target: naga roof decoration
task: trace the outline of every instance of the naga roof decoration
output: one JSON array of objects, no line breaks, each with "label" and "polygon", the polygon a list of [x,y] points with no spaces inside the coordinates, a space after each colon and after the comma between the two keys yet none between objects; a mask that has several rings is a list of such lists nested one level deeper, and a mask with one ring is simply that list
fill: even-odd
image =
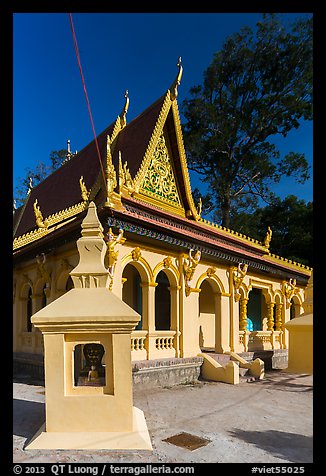
[{"label": "naga roof decoration", "polygon": [[[227,244],[231,249],[237,246],[240,253],[253,253],[266,261],[306,274],[310,274],[310,268],[271,254],[263,243],[203,219],[193,200],[177,101],[177,91],[182,75],[181,57],[178,62],[178,73],[174,82],[167,92],[128,124],[126,118],[129,105],[128,90],[125,94],[125,104],[118,118],[96,138],[102,160],[102,165],[97,158],[96,144],[94,140],[35,187],[29,190],[24,205],[14,212],[14,250],[25,252],[20,249],[49,235],[54,236],[56,230],[75,220],[79,221],[89,202],[94,201],[99,211],[111,210],[119,215],[122,211],[130,216],[131,210],[135,219],[144,220],[145,215],[160,217],[158,221],[168,219],[177,227],[185,229],[190,227],[200,240],[207,241],[207,232],[216,243]],[[42,213],[42,220],[37,219],[35,212]]]}]

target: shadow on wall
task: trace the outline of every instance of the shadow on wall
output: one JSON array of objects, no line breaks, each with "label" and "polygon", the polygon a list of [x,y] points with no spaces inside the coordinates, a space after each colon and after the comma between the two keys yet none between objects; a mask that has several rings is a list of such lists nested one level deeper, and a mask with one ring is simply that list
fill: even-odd
[{"label": "shadow on wall", "polygon": [[278,430],[256,431],[247,431],[239,429],[235,429],[228,432],[232,437],[240,439],[261,449],[275,456],[290,462],[297,463],[309,463],[313,462],[313,437],[299,434],[277,431]]}]

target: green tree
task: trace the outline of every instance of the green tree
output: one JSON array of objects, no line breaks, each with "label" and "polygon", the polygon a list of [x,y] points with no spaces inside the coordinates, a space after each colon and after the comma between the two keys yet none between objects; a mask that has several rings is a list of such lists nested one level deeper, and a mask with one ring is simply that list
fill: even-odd
[{"label": "green tree", "polygon": [[263,208],[259,208],[253,213],[242,212],[234,216],[234,222],[235,228],[240,232],[262,241],[269,225],[273,232],[270,247],[271,252],[289,259],[311,266],[313,266],[313,203],[300,200],[294,195],[289,195],[283,200],[277,199],[274,203]]},{"label": "green tree", "polygon": [[301,120],[312,120],[312,17],[306,20],[298,18],[289,26],[283,26],[279,14],[264,14],[255,31],[248,27],[229,37],[221,50],[216,53],[211,63],[204,73],[203,84],[190,89],[191,98],[183,101],[181,109],[186,122],[183,126],[189,168],[197,172],[208,186],[208,199],[212,200],[222,226],[230,227],[233,210],[255,210],[261,199],[270,204],[276,197],[272,190],[273,183],[278,183],[283,176],[293,176],[300,184],[309,178],[309,166],[303,154],[292,152],[283,157],[271,141],[274,135],[280,134],[284,137],[294,128],[298,128]]},{"label": "green tree", "polygon": [[30,186],[34,187],[43,180],[49,175],[62,165],[62,164],[67,157],[68,151],[65,149],[61,149],[56,151],[51,151],[49,158],[50,160],[50,165],[46,165],[46,164],[40,160],[34,169],[29,167],[25,169],[25,173],[24,177],[18,177],[15,189],[14,199],[17,207],[22,206],[26,198]]}]

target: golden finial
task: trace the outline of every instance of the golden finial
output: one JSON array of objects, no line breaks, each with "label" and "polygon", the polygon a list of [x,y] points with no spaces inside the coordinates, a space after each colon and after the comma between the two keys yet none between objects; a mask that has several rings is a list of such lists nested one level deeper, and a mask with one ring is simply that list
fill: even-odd
[{"label": "golden finial", "polygon": [[178,89],[177,89],[181,82],[181,81],[183,70],[181,59],[181,57],[179,57],[177,65],[179,69],[177,76],[170,89],[170,97],[172,101],[175,100],[178,94]]},{"label": "golden finial", "polygon": [[127,89],[124,96],[126,100],[125,103],[124,107],[120,115],[120,119],[121,127],[123,128],[126,124],[126,116],[129,106],[129,101],[130,103],[128,92],[128,90]]}]

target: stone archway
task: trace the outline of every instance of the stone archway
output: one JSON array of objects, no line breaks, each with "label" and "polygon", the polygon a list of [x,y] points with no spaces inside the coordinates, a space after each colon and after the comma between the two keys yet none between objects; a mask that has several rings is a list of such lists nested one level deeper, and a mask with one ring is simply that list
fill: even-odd
[{"label": "stone archway", "polygon": [[170,282],[168,277],[164,270],[161,270],[156,277],[156,281],[157,285],[155,289],[155,330],[171,330],[171,305],[170,286]]},{"label": "stone archway", "polygon": [[[141,281],[141,276],[137,268],[131,263],[128,263],[125,267],[122,274],[123,285],[122,294],[122,300],[126,303],[142,316],[143,312],[143,299]],[[135,330],[142,330],[142,317]]]},{"label": "stone archway", "polygon": [[230,322],[229,311],[229,300],[225,293],[223,286],[218,277],[214,275],[211,276],[201,275],[197,283],[197,287],[201,290],[199,294],[198,317],[199,328],[198,326],[199,344],[200,348],[206,350],[213,350],[218,353],[223,353],[230,350],[229,343]]},{"label": "stone archway", "polygon": [[290,320],[292,320],[294,318],[299,316],[301,311],[301,304],[299,298],[295,295],[291,298],[290,305]]},{"label": "stone archway", "polygon": [[212,285],[211,285],[209,280],[206,279],[202,282],[199,295],[199,343],[200,347],[203,351],[213,349],[215,348],[215,335],[216,317],[215,319],[216,310],[215,297]]}]

